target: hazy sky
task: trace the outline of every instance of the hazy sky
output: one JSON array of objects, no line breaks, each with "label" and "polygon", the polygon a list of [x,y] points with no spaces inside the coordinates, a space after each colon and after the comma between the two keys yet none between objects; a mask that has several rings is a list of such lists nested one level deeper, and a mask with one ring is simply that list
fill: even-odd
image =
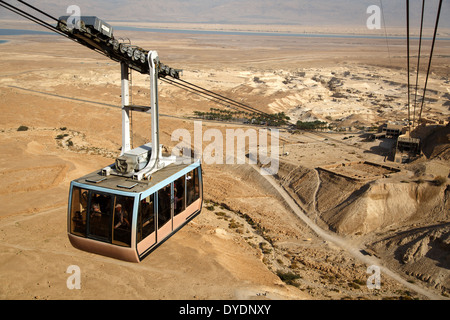
[{"label": "hazy sky", "polygon": [[[174,0],[95,0],[26,0],[30,3],[57,17],[66,14],[67,7],[71,5],[79,5],[82,15],[95,15],[107,21],[180,22],[258,24],[291,24],[308,26],[327,25],[341,25],[364,26],[369,16],[366,9],[373,4],[383,8],[384,15],[387,26],[405,26],[406,0],[284,0],[280,1],[268,0]],[[425,24],[431,28],[434,24],[439,0],[427,0],[425,20]],[[419,25],[422,0],[410,0],[412,25]],[[441,14],[440,27],[450,27],[450,0],[444,0]],[[12,17],[4,8],[0,8],[0,17]],[[24,6],[14,0],[8,0],[9,3],[17,3],[20,7]]]}]

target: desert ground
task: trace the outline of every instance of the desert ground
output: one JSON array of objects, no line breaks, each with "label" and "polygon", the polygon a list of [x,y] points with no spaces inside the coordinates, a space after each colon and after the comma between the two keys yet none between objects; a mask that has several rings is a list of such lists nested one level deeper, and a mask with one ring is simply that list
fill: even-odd
[{"label": "desert ground", "polygon": [[[130,38],[134,44],[157,51],[163,63],[183,70],[183,79],[269,113],[285,112],[293,122],[321,120],[333,125],[330,131],[298,131],[285,127],[279,129],[279,169],[274,176],[263,177],[257,164],[204,164],[204,206],[201,214],[138,265],[79,251],[71,246],[67,237],[67,206],[70,181],[114,162],[121,149],[120,68],[117,63],[61,37],[49,35],[1,36],[9,42],[0,44],[0,299],[184,299],[191,300],[264,299],[281,300],[400,299],[448,299],[450,292],[450,190],[448,179],[450,167],[449,118],[450,41],[438,41],[423,115],[430,123],[415,132],[424,142],[422,156],[410,163],[396,163],[389,159],[391,139],[368,140],[365,128],[379,126],[390,121],[402,124],[408,119],[405,40],[360,38],[211,35],[117,31],[117,36]],[[194,112],[225,107],[161,81],[159,90],[161,141],[170,153],[179,141],[171,141],[172,132],[181,127],[194,134]],[[133,114],[133,143],[136,147],[150,140],[150,120],[147,115]],[[133,103],[149,104],[148,77],[135,73],[133,77]],[[202,130],[217,129],[225,135],[227,129],[262,130],[263,126],[239,123],[202,120]],[[80,266],[81,290],[68,290],[66,269],[72,265]],[[367,288],[368,268],[371,264],[381,267],[381,288]],[[419,79],[424,82],[424,64]]]}]

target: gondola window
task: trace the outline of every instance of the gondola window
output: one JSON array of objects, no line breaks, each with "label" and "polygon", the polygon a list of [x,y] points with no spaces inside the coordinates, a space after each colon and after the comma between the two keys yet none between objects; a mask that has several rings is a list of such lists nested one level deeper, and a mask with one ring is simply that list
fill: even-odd
[{"label": "gondola window", "polygon": [[154,193],[141,201],[139,209],[138,220],[138,242],[143,240],[150,235],[155,231],[155,224],[154,201]]},{"label": "gondola window", "polygon": [[185,185],[186,177],[182,176],[174,182],[174,214],[175,216],[179,214],[183,211],[184,211],[186,207],[186,203],[185,201],[186,197],[185,193],[186,190]]},{"label": "gondola window", "polygon": [[71,233],[77,235],[82,236],[86,236],[87,211],[88,205],[88,198],[89,194],[88,190],[83,189],[75,187],[72,193],[71,220]]},{"label": "gondola window", "polygon": [[122,246],[131,246],[131,226],[133,207],[133,198],[122,196],[116,196],[112,194],[105,194],[99,193],[85,189],[74,187],[72,193],[70,230],[72,234]]},{"label": "gondola window", "polygon": [[161,228],[171,220],[171,184],[170,184],[158,191],[158,229],[160,229]]},{"label": "gondola window", "polygon": [[189,172],[186,178],[186,182],[187,190],[186,195],[187,199],[186,206],[188,206],[194,202],[200,197],[200,193],[199,178],[198,173],[199,175],[198,169],[196,169],[190,172]]}]

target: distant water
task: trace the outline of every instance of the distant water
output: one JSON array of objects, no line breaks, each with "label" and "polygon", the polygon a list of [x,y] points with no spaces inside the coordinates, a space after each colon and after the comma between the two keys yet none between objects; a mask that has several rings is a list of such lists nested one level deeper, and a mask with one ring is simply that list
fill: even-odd
[{"label": "distant water", "polygon": [[[297,33],[289,33],[267,32],[253,32],[237,31],[197,30],[170,29],[148,28],[134,27],[121,26],[117,27],[114,27],[115,30],[134,31],[164,33],[196,34],[207,35],[222,35],[255,36],[274,36],[297,37],[322,37],[326,38],[330,37],[335,38],[378,38],[377,36],[362,35],[328,34]],[[380,36],[379,38],[386,38]]]},{"label": "distant water", "polygon": [[[301,37],[339,38],[350,38],[373,39],[385,39],[386,37],[381,35],[347,34],[325,34],[303,33],[288,33],[266,32],[251,32],[229,31],[194,30],[174,29],[144,28],[135,27],[119,26],[114,28],[115,30],[147,32],[164,33],[192,34],[209,35],[226,35],[249,36],[268,36]],[[0,29],[0,36],[23,35],[56,35],[56,33],[47,31],[26,30],[18,29]],[[406,39],[406,37],[398,36],[388,36],[387,39]],[[438,38],[438,40],[450,40],[450,38]],[[0,44],[8,41],[0,40]],[[419,39],[416,37],[411,37],[411,39]],[[431,40],[431,38],[425,38],[423,39]]]},{"label": "distant water", "polygon": [[[325,34],[303,33],[289,33],[267,32],[258,32],[222,31],[200,30],[167,29],[151,28],[135,27],[119,26],[114,28],[115,30],[148,32],[163,33],[195,34],[208,35],[227,35],[250,36],[272,36],[295,37],[305,37],[312,38],[310,37],[329,38],[347,38],[374,39],[386,39],[385,35],[350,34]],[[395,39],[397,40],[406,39],[406,37],[402,36],[388,36],[387,39]],[[450,38],[439,38],[438,36],[437,40],[450,40]],[[417,37],[411,37],[411,39],[420,39]],[[423,39],[430,40],[433,38],[424,38]]]},{"label": "distant water", "polygon": [[[6,36],[25,35],[54,35],[56,34],[52,32],[40,31],[31,30],[13,29],[0,29],[0,36]],[[3,44],[8,42],[8,40],[0,40],[0,44]]]},{"label": "distant water", "polygon": [[[24,35],[55,35],[57,34],[53,32],[41,31],[30,30],[14,29],[0,29],[0,36],[4,36]],[[4,41],[5,40],[0,40],[0,41]]]}]

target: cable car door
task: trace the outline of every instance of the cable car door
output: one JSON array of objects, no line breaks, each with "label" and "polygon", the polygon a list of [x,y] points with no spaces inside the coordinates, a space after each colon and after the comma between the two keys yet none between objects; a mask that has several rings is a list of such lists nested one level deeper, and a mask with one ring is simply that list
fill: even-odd
[{"label": "cable car door", "polygon": [[170,183],[164,187],[157,192],[158,196],[158,212],[157,217],[158,215],[157,224],[158,224],[157,239],[158,242],[162,240],[166,237],[172,232],[173,208],[174,198],[173,187],[173,183]]},{"label": "cable car door", "polygon": [[152,194],[140,200],[138,215],[137,226],[137,250],[139,256],[143,255],[146,251],[156,243],[156,209],[155,194]]}]

